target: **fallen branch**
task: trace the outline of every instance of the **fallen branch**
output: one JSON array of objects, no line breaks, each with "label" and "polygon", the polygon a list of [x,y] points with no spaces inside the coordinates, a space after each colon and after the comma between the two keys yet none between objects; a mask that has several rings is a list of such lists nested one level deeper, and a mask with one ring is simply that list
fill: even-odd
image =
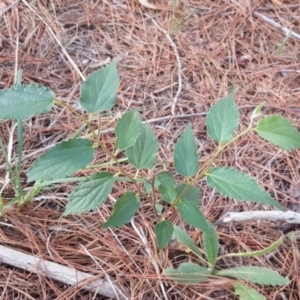
[{"label": "fallen branch", "polygon": [[228,213],[223,217],[223,221],[224,223],[233,221],[238,222],[253,220],[260,220],[265,219],[275,221],[279,221],[277,220],[288,222],[286,223],[300,224],[300,213],[298,213],[291,211],[285,211],[287,212],[279,211],[250,211],[248,212],[232,212]]},{"label": "fallen branch", "polygon": [[253,15],[261,19],[270,25],[280,30],[287,35],[288,35],[298,40],[300,40],[300,34],[296,33],[293,31],[281,25],[273,20],[262,14],[257,12],[253,12]]},{"label": "fallen branch", "polygon": [[112,283],[87,273],[82,272],[56,263],[41,259],[37,257],[0,245],[0,259],[1,263],[5,263],[28,271],[29,272],[49,277],[53,279],[71,286],[74,285],[81,289],[87,290],[113,299],[128,299],[115,284],[112,288]]}]

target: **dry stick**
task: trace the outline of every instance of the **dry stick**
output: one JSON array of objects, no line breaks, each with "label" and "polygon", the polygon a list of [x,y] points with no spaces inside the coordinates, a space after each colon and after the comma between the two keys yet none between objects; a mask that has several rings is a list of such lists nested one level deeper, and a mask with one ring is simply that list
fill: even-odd
[{"label": "dry stick", "polygon": [[270,220],[275,221],[279,220],[287,222],[287,223],[300,224],[300,213],[298,213],[291,211],[285,211],[287,212],[279,211],[250,211],[248,212],[232,212],[228,213],[223,217],[223,221],[224,223],[234,221],[239,222],[253,220],[259,220],[266,219]]},{"label": "dry stick", "polygon": [[279,24],[273,20],[260,13],[256,12],[253,12],[253,15],[261,19],[266,22],[270,25],[280,30],[286,34],[287,35],[289,35],[294,38],[298,40],[300,40],[300,34],[298,34],[291,30]]},{"label": "dry stick", "polygon": [[182,78],[181,73],[182,69],[181,62],[178,52],[177,47],[175,43],[170,36],[167,31],[160,27],[157,22],[153,19],[152,20],[153,24],[161,31],[163,32],[168,40],[172,46],[173,47],[175,56],[177,61],[178,73],[178,89],[174,98],[173,101],[171,108],[171,112],[174,117],[175,114],[175,108],[178,101],[178,99],[182,89]]},{"label": "dry stick", "polygon": [[[0,259],[1,263],[5,263],[22,269],[30,272],[49,277],[55,280],[59,281],[68,285],[74,285],[86,290],[114,299],[116,299],[116,296],[109,282],[105,280],[97,278],[97,277],[90,274],[75,270],[75,269],[52,262],[30,255],[24,253],[4,246],[0,245]],[[120,299],[124,299],[121,291],[115,286],[114,287],[115,291],[117,291],[119,295]]]}]

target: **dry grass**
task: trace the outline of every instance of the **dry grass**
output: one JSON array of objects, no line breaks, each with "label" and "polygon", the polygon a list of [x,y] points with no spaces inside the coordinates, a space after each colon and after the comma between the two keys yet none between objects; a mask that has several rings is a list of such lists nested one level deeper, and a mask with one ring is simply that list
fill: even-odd
[{"label": "dry grass", "polygon": [[[247,126],[251,110],[263,101],[267,102],[263,113],[278,113],[290,119],[299,130],[300,110],[300,63],[299,40],[289,38],[280,54],[275,53],[285,37],[281,32],[252,15],[254,11],[260,12],[287,27],[299,32],[300,4],[295,1],[213,1],[180,0],[172,13],[172,1],[158,0],[151,2],[161,8],[155,10],[147,9],[134,0],[81,1],[77,0],[28,1],[34,12],[25,3],[21,0],[0,17],[0,87],[5,88],[14,84],[15,69],[23,69],[23,82],[28,83],[39,83],[50,87],[58,97],[78,108],[79,87],[84,77],[101,66],[109,58],[120,57],[119,69],[121,82],[116,106],[112,115],[105,117],[111,127],[120,113],[132,108],[141,109],[143,120],[150,120],[160,142],[159,160],[171,162],[174,142],[190,121],[198,141],[202,162],[216,146],[205,135],[205,113],[214,102],[229,93],[233,82],[239,88],[235,99],[241,108],[241,130]],[[111,212],[113,203],[110,199],[100,210],[81,216],[60,218],[72,185],[59,185],[42,194],[20,209],[16,207],[3,216],[0,225],[0,238],[1,244],[103,277],[107,274],[127,292],[132,299],[163,299],[163,293],[155,270],[144,243],[131,224],[115,231],[99,229]],[[221,155],[217,164],[234,166],[256,178],[284,207],[298,208],[297,199],[290,197],[290,186],[300,184],[299,163],[299,151],[282,152],[252,134],[236,143]],[[283,234],[297,227],[288,228],[267,222],[224,225],[217,221],[226,212],[266,208],[261,205],[236,202],[225,199],[212,191],[201,181],[202,211],[216,227],[220,240],[220,254],[261,249],[268,246]],[[105,299],[95,295],[7,265],[1,265],[0,272],[1,299]],[[260,287],[260,292],[269,299],[300,299],[299,260],[298,244],[287,239],[277,251],[268,257],[228,259],[219,263],[218,268],[251,265],[270,267],[291,279],[291,284],[283,288]],[[25,151],[23,165],[25,170],[45,148],[72,135],[81,124],[65,109],[54,108],[50,115],[38,116],[25,122]],[[165,286],[169,299],[235,299],[230,279],[213,278],[199,285],[184,287],[169,281]],[[136,226],[146,237],[149,248],[160,269],[195,259],[174,246],[161,253],[156,251],[151,223],[155,219],[146,204],[135,219]],[[1,137],[7,145],[14,125],[9,121],[0,123]],[[153,119],[170,116],[175,93],[179,94],[175,115],[188,115],[183,118],[176,117],[165,120]],[[116,199],[131,185],[119,184],[111,195]],[[3,183],[6,172],[5,160],[0,156],[0,178]],[[190,235],[201,245],[200,233],[192,228],[187,228]],[[3,194],[5,201],[14,196],[12,186],[8,185]],[[179,74],[176,53],[166,34],[170,36],[176,45],[181,64]],[[99,152],[94,163],[107,162],[107,156]],[[169,218],[184,228],[182,221],[175,212]],[[108,144],[115,142],[110,130],[103,136]],[[182,89],[178,91],[178,73],[182,78]],[[204,113],[199,116],[188,116],[196,113]],[[86,176],[88,172],[76,174]]]}]

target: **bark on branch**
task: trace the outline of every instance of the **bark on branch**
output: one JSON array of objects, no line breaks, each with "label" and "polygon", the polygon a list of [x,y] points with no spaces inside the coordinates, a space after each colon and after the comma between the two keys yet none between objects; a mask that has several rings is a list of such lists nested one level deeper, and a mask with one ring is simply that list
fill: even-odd
[{"label": "bark on branch", "polygon": [[127,300],[127,298],[116,285],[112,287],[111,283],[105,280],[97,278],[97,277],[90,274],[75,270],[75,269],[42,259],[4,246],[0,245],[0,259],[1,263],[5,263],[40,275],[46,276],[69,285],[75,285],[79,288],[83,289],[114,299],[118,299]]},{"label": "bark on branch", "polygon": [[223,221],[224,223],[233,221],[238,222],[253,220],[260,220],[265,219],[275,221],[279,221],[277,220],[288,222],[286,223],[300,224],[300,213],[298,213],[291,211],[285,211],[287,212],[279,211],[250,211],[248,212],[232,212],[228,213],[223,217]]}]

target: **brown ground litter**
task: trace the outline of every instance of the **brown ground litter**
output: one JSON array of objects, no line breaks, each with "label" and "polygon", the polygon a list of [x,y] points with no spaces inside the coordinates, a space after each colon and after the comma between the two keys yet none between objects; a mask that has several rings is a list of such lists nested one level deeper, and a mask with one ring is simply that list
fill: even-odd
[{"label": "brown ground litter", "polygon": [[[57,96],[78,109],[79,87],[85,77],[111,59],[117,57],[121,81],[116,105],[112,113],[103,119],[104,124],[111,122],[106,129],[112,128],[118,116],[129,109],[138,108],[144,120],[149,120],[160,141],[159,161],[171,161],[174,143],[190,121],[198,141],[201,162],[205,160],[216,145],[205,135],[205,114],[214,102],[229,93],[233,83],[238,88],[235,100],[241,108],[241,129],[245,129],[249,120],[249,115],[255,106],[265,101],[264,113],[277,113],[289,119],[300,130],[300,40],[291,37],[280,47],[286,36],[279,30],[254,15],[256,11],[300,34],[300,4],[293,0],[274,1],[185,0],[177,1],[157,0],[150,3],[159,9],[150,9],[133,0],[82,1],[78,0],[36,1],[8,1],[2,1],[8,9],[0,16],[0,89],[9,87],[14,83],[15,69],[23,69],[23,83],[40,83],[51,88]],[[99,228],[112,212],[113,202],[111,197],[103,207],[87,215],[60,218],[73,185],[61,184],[37,197],[23,207],[10,210],[0,220],[0,244],[102,277],[107,274],[133,299],[164,299],[158,276],[141,238],[130,224],[114,231]],[[252,175],[286,208],[298,208],[298,201],[289,195],[291,186],[300,186],[299,151],[284,152],[263,141],[253,133],[247,138],[241,139],[223,153],[218,160],[219,165],[233,166]],[[225,225],[217,221],[227,212],[267,208],[262,205],[232,201],[212,192],[203,182],[199,182],[202,196],[202,210],[218,231],[220,242],[220,254],[261,249],[268,246],[286,232],[296,230],[296,226],[286,228],[282,224],[267,222],[249,222],[241,224]],[[0,283],[1,299],[106,299],[98,295],[2,264],[0,268]],[[300,299],[299,260],[299,241],[286,239],[273,255],[256,258],[233,258],[218,262],[218,268],[252,265],[269,267],[290,279],[292,283],[283,288],[260,287],[258,291],[269,299]],[[55,143],[72,136],[81,123],[66,110],[56,106],[50,114],[37,116],[25,122],[25,148],[23,165],[26,170],[38,156]],[[168,281],[165,286],[169,299],[237,299],[232,288],[233,279],[213,278],[198,285],[184,287]],[[154,218],[146,204],[135,219],[136,226],[148,241],[148,246],[160,269],[194,259],[175,244],[161,254],[156,250],[151,222]],[[7,145],[14,125],[9,120],[0,124],[0,136]],[[120,183],[115,187],[111,196],[116,199],[131,185]],[[0,179],[3,184],[6,173],[5,159],[0,155]],[[185,228],[201,247],[201,234],[193,228]],[[173,100],[179,94],[174,118],[153,120],[171,115]],[[3,192],[4,201],[14,196],[12,186],[8,185]],[[175,212],[169,218],[184,229],[184,223]],[[114,135],[110,129],[103,135],[108,144],[114,142]],[[94,163],[100,163],[109,160],[104,153],[98,153]],[[90,171],[80,172],[75,176],[86,176]],[[182,80],[182,86],[179,90],[179,76]],[[168,35],[176,45],[175,51]],[[181,65],[178,70],[178,57]],[[187,117],[175,117],[183,114]]]}]

